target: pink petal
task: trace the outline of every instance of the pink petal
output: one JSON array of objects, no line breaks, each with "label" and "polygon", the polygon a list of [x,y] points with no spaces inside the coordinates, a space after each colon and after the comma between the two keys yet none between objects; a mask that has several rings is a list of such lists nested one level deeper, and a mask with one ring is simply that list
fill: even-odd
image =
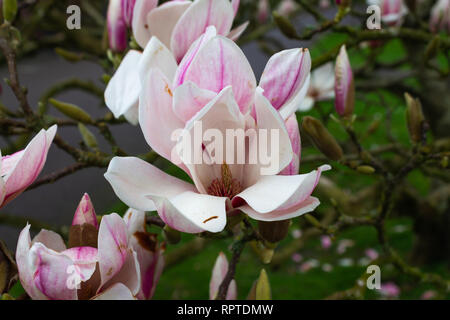
[{"label": "pink petal", "polygon": [[98,251],[96,248],[88,247],[75,247],[64,251],[61,253],[69,257],[77,268],[75,269],[80,277],[81,281],[86,281],[90,279],[96,270],[96,266],[98,261]]},{"label": "pink petal", "polygon": [[171,49],[177,61],[181,61],[183,57],[193,42],[205,32],[207,27],[212,25],[216,27],[218,34],[227,35],[231,28],[234,17],[233,8],[229,0],[196,0],[186,11],[175,26],[171,39]]},{"label": "pink petal", "polygon": [[195,84],[191,82],[187,82],[176,88],[174,92],[173,103],[173,108],[174,112],[178,117],[182,121],[186,122],[193,118],[200,110],[208,104],[211,100],[215,98],[217,94],[211,91],[199,88]]},{"label": "pink petal", "polygon": [[294,154],[293,158],[291,162],[284,170],[279,173],[282,175],[293,175],[298,174],[300,165],[301,148],[301,144],[299,127],[297,119],[295,112],[286,122],[286,128],[288,132]]},{"label": "pink petal", "polygon": [[127,224],[130,242],[130,246],[136,251],[139,263],[142,283],[140,291],[137,296],[141,299],[150,299],[153,295],[164,265],[164,260],[162,255],[163,251],[156,243],[154,248],[150,248],[149,246],[143,245],[140,239],[137,235],[139,233],[145,233],[145,219],[146,217],[145,212],[132,209],[129,209],[123,218]]},{"label": "pink petal", "polygon": [[[284,122],[279,113],[272,106],[266,97],[264,97],[260,90],[257,90],[255,97],[255,107],[257,128],[259,133],[263,130],[267,130],[267,146],[258,145],[258,152],[263,153],[269,156],[270,164],[263,163],[263,162],[260,156],[259,170],[261,175],[272,175],[277,174],[282,170],[287,167],[292,160],[293,156],[293,151],[291,141]],[[279,140],[271,142],[271,138],[273,133],[277,133]],[[267,150],[261,149],[263,146]]]},{"label": "pink petal", "polygon": [[66,250],[66,246],[61,236],[55,232],[43,229],[33,238],[32,244],[39,243],[41,243],[49,249],[59,252]]},{"label": "pink petal", "polygon": [[73,218],[72,225],[82,225],[86,223],[95,226],[98,230],[98,223],[97,218],[94,207],[88,194],[86,193],[85,193],[82,198],[77,208]]},{"label": "pink petal", "polygon": [[5,205],[16,197],[25,190],[28,186],[32,184],[42,170],[46,161],[47,154],[57,130],[57,126],[55,125],[47,130],[43,129],[34,137],[24,150],[10,156],[4,156],[2,159],[2,170],[1,174],[5,183],[5,188],[6,192],[4,201],[0,206],[1,207]]},{"label": "pink petal", "polygon": [[92,298],[94,300],[136,300],[136,299],[131,292],[130,289],[121,283],[116,283],[103,292],[99,294]]},{"label": "pink petal", "polygon": [[248,21],[231,30],[227,37],[233,41],[237,41],[245,30],[246,30],[249,24],[249,21]]},{"label": "pink petal", "polygon": [[186,191],[194,191],[195,189],[193,185],[166,174],[160,170],[144,161],[137,158],[126,158],[116,157],[111,160],[107,171],[105,177],[113,188],[117,196],[125,203],[135,209],[145,211],[152,211],[156,209],[153,202],[146,195],[153,194],[169,197],[173,197]]},{"label": "pink petal", "polygon": [[320,202],[317,198],[313,197],[308,197],[307,199],[300,203],[288,209],[282,210],[276,210],[271,212],[265,213],[261,213],[256,211],[248,205],[243,206],[238,209],[242,210],[246,214],[253,219],[261,221],[281,221],[286,220],[300,216],[306,213],[314,211],[320,204]]},{"label": "pink petal", "polygon": [[117,274],[118,274],[124,265],[130,252],[128,248],[128,242],[126,226],[125,222],[117,214],[113,213],[102,218],[99,230],[98,241],[98,253],[99,267],[101,278],[101,287],[102,287]]},{"label": "pink petal", "polygon": [[171,48],[171,39],[173,31],[176,25],[180,18],[187,9],[192,5],[192,1],[171,1],[163,4],[159,6],[150,12],[147,17],[147,21],[149,28],[151,36],[157,37],[167,48]]},{"label": "pink petal", "polygon": [[322,171],[330,170],[331,166],[325,165],[318,169],[307,174],[284,176],[280,175],[274,176],[262,176],[257,183],[241,192],[232,202],[235,207],[243,200],[253,209],[257,212],[263,214],[275,211],[283,211],[296,206],[310,197],[318,182]]},{"label": "pink petal", "polygon": [[[228,271],[229,265],[226,257],[224,253],[220,252],[218,257],[213,268],[212,275],[210,282],[209,291],[210,300],[214,300],[217,296],[219,288],[225,277]],[[226,297],[226,300],[233,300],[237,299],[237,292],[236,283],[233,279],[228,289]]]},{"label": "pink petal", "polygon": [[154,196],[148,196],[153,200],[158,209],[159,215],[164,222],[174,229],[187,233],[198,233],[206,231],[214,233],[221,232],[225,228],[226,222],[226,198],[212,196],[188,191],[170,199]]},{"label": "pink petal", "polygon": [[[237,150],[238,143],[231,144],[226,142],[227,130],[234,132],[241,130],[244,134],[245,124],[245,120],[243,116],[240,112],[231,87],[226,87],[211,101],[194,116],[186,125],[185,129],[180,135],[179,140],[179,144],[191,152],[182,152],[179,156],[188,169],[193,181],[198,189],[201,193],[207,193],[207,189],[215,178],[221,178],[221,168],[223,163],[229,163],[230,170],[234,179],[241,180],[244,158],[241,164],[237,161],[238,152],[243,150]],[[222,150],[209,150],[216,144],[206,139],[195,139],[196,131],[208,132],[210,128],[226,139],[223,139]],[[209,159],[210,163],[203,159]],[[220,142],[218,142],[218,149],[220,146]]]},{"label": "pink petal", "polygon": [[178,66],[172,54],[166,46],[156,37],[152,37],[149,42],[145,48],[141,58],[138,66],[140,79],[141,83],[145,83],[149,70],[153,68],[157,68],[169,79],[173,79]]},{"label": "pink petal", "polygon": [[29,254],[29,260],[32,267],[34,284],[49,300],[77,300],[77,291],[74,282],[74,287],[69,286],[70,277],[73,276],[76,269],[72,260],[67,256],[47,248],[41,243],[35,243],[31,248]]},{"label": "pink petal", "polygon": [[29,262],[29,253],[31,245],[30,233],[29,232],[31,226],[28,224],[20,233],[17,245],[16,252],[16,260],[20,281],[23,287],[29,296],[34,300],[46,300],[47,298],[36,286],[34,282],[33,273],[34,273],[33,266]]},{"label": "pink petal", "polygon": [[275,108],[281,112],[285,107],[290,111],[283,115],[284,120],[299,108],[300,103],[307,91],[309,85],[307,81],[309,77],[311,66],[311,58],[308,49],[297,48],[297,49],[284,50],[272,56],[266,66],[260,81],[260,87],[264,89],[264,96],[268,98],[270,102]]},{"label": "pink petal", "polygon": [[256,86],[256,80],[251,67],[242,50],[231,40],[221,36],[216,36],[201,47],[184,74],[184,81],[190,81],[194,83],[199,87],[205,89],[218,93],[231,84],[234,95],[242,113],[247,113],[253,100]]},{"label": "pink petal", "polygon": [[132,28],[134,37],[139,45],[144,49],[151,36],[147,20],[148,14],[158,5],[158,0],[135,0],[134,11],[133,9]]},{"label": "pink petal", "polygon": [[139,120],[142,131],[147,142],[152,149],[162,156],[178,165],[179,163],[178,159],[174,158],[172,151],[176,144],[176,133],[184,127],[184,123],[176,116],[172,108],[173,92],[169,81],[162,73],[159,69],[151,69],[148,73],[140,99]]},{"label": "pink petal", "polygon": [[126,23],[124,19],[122,11],[121,0],[110,0],[107,13],[107,25],[108,31],[109,47],[114,51],[120,52],[125,50],[127,47],[127,28]]},{"label": "pink petal", "polygon": [[[135,50],[130,50],[124,58],[116,72],[107,85],[104,96],[106,105],[114,115],[117,118],[125,114],[134,107],[138,105],[139,96],[141,89],[141,85],[139,77],[138,68],[142,54]],[[138,109],[134,109],[136,113]]]},{"label": "pink petal", "polygon": [[214,26],[209,26],[203,34],[196,40],[194,42],[184,56],[180,63],[175,76],[174,82],[174,86],[176,87],[184,83],[186,73],[190,66],[193,60],[201,49],[212,39],[218,34]]},{"label": "pink petal", "polygon": [[121,158],[117,157],[112,159],[105,177],[111,184],[117,196],[129,206],[145,211],[153,210],[155,204],[161,218],[174,229],[189,233],[198,233],[203,231],[218,232],[222,230],[226,223],[225,198],[221,198],[197,194],[193,185],[168,175],[155,167],[137,158]]}]

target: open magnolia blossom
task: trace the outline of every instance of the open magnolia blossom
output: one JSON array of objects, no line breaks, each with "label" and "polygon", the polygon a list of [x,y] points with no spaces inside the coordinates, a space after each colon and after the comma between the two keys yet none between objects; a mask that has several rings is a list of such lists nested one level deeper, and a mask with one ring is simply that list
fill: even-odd
[{"label": "open magnolia blossom", "polygon": [[[218,33],[234,40],[238,39],[249,23],[242,24],[231,31],[233,21],[239,7],[240,0],[203,0],[187,1],[179,0],[169,1],[157,6],[157,0],[112,0],[110,4],[109,16],[113,17],[110,23],[110,43],[123,43],[123,35],[125,35],[125,48],[126,46],[126,21],[131,21],[135,39],[142,48],[146,48],[151,37],[157,37],[171,52],[179,63],[193,42],[204,33],[208,26],[215,26]],[[145,58],[142,53],[136,50],[130,50],[124,58],[116,72],[108,84],[105,93],[105,102],[116,118],[124,115],[131,124],[138,124],[138,99],[142,84],[138,76],[138,71]],[[132,16],[125,20],[124,16]],[[134,14],[125,14],[130,11]],[[123,3],[129,3],[125,7]]]},{"label": "open magnolia blossom", "polygon": [[76,211],[71,229],[70,237],[74,237],[79,232],[83,232],[83,236],[77,238],[90,238],[85,233],[98,234],[98,247],[88,246],[80,246],[67,248],[61,236],[52,231],[42,230],[31,242],[30,235],[30,225],[26,226],[20,234],[17,246],[16,257],[20,280],[27,293],[32,299],[41,300],[124,299],[148,299],[152,297],[163,267],[162,249],[158,245],[155,236],[145,232],[145,213],[130,209],[123,218],[114,213],[103,217],[98,230],[95,212],[88,196],[85,195]]},{"label": "open magnolia blossom", "polygon": [[[260,81],[260,88],[256,88],[255,76],[244,54],[236,44],[225,37],[216,35],[214,28],[210,27],[205,34],[194,43],[178,67],[170,52],[158,39],[154,38],[149,43],[153,48],[141,73],[145,83],[140,98],[139,121],[146,140],[152,149],[187,172],[194,184],[188,183],[168,175],[155,167],[137,158],[127,157],[114,157],[105,176],[119,198],[131,207],[144,211],[157,210],[162,220],[172,228],[186,233],[219,232],[225,227],[227,215],[242,211],[254,219],[266,221],[286,220],[314,210],[319,204],[319,200],[311,196],[323,170],[329,170],[330,166],[324,166],[308,174],[277,175],[294,160],[293,146],[284,122],[294,113],[306,92],[310,66],[310,57],[308,51],[303,49],[286,50],[275,55],[270,59]],[[196,163],[176,146],[187,137],[194,136],[196,127],[200,122],[204,131],[211,129],[225,138],[227,130],[242,131],[253,130],[258,137],[263,132],[277,132],[277,139],[263,146],[270,155],[277,160],[275,168],[265,172],[266,166],[261,162],[217,161],[207,142],[189,145],[194,154],[200,154],[202,159],[213,160]],[[246,155],[258,148],[258,139],[249,138],[242,144]],[[224,159],[239,152],[237,143],[226,143],[223,150]]]},{"label": "open magnolia blossom", "polygon": [[[219,288],[221,284],[225,278],[228,271],[229,266],[228,261],[224,253],[220,251],[218,258],[217,258],[213,268],[209,288],[209,294],[210,300],[215,300],[219,292]],[[226,300],[237,300],[237,288],[236,281],[233,279],[230,283],[226,296]]]},{"label": "open magnolia blossom", "polygon": [[376,5],[380,7],[381,11],[381,20],[387,25],[393,27],[395,26],[398,27],[402,25],[404,21],[404,17],[408,14],[408,9],[403,0],[368,0],[368,5]]},{"label": "open magnolia blossom", "polygon": [[442,31],[450,33],[450,0],[438,0],[431,10],[430,29],[434,32]]},{"label": "open magnolia blossom", "polygon": [[311,80],[309,88],[307,94],[305,98],[299,106],[298,111],[308,111],[313,108],[315,102],[329,100],[335,97],[334,87],[335,81],[335,74],[334,70],[333,63],[328,63],[314,70],[311,75]]},{"label": "open magnolia blossom", "polygon": [[47,130],[41,130],[31,141],[24,150],[19,151],[11,155],[2,156],[0,152],[0,208],[7,204],[19,195],[34,182],[42,170],[46,161],[48,152],[57,130],[56,124]]}]

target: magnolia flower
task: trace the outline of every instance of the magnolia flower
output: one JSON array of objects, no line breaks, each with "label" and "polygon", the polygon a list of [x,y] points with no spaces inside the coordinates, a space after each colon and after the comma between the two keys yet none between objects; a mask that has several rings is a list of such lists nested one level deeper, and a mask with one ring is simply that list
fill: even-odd
[{"label": "magnolia flower", "polygon": [[279,6],[278,7],[277,11],[280,15],[288,17],[289,16],[299,8],[299,5],[293,0],[282,0]]},{"label": "magnolia flower", "polygon": [[355,91],[353,74],[349,59],[347,54],[345,45],[343,45],[340,50],[339,54],[336,61],[335,72],[335,104],[336,112],[341,116],[348,116],[352,114],[354,109]]},{"label": "magnolia flower", "polygon": [[[90,246],[80,246],[67,248],[60,235],[48,230],[43,230],[31,241],[29,232],[30,228],[29,224],[22,230],[17,244],[16,257],[20,280],[27,293],[32,299],[41,300],[122,299],[146,299],[151,297],[162,269],[161,250],[156,247],[156,239],[142,231],[145,213],[135,211],[127,213],[124,219],[114,213],[103,217],[100,225],[97,229],[95,212],[88,196],[85,195],[76,211],[71,229],[70,238],[76,234],[77,227],[89,225],[93,227],[90,232],[94,234],[98,233],[98,248]],[[69,238],[69,243],[74,241]]]},{"label": "magnolia flower", "polygon": [[321,239],[321,244],[322,248],[327,250],[328,249],[332,246],[332,241],[330,237],[328,236],[321,236],[320,241]]},{"label": "magnolia flower", "polygon": [[391,26],[399,26],[403,24],[404,18],[408,12],[407,6],[405,5],[403,0],[368,0],[368,5],[376,5],[380,7],[381,11],[381,19],[386,25]]},{"label": "magnolia flower", "polygon": [[389,282],[381,284],[380,294],[385,297],[388,298],[397,298],[400,294],[401,293],[400,289],[395,283],[391,282]]},{"label": "magnolia flower", "polygon": [[311,77],[311,82],[308,90],[307,95],[300,105],[298,109],[300,111],[308,111],[313,107],[315,102],[327,100],[331,99],[335,97],[334,87],[335,83],[335,77],[333,65],[332,63],[328,63],[318,68],[312,72]]},{"label": "magnolia flower", "polygon": [[432,32],[445,31],[450,33],[450,0],[438,0],[436,4],[433,7],[431,11],[430,28]]},{"label": "magnolia flower", "polygon": [[[194,184],[188,183],[168,175],[150,164],[137,158],[125,157],[113,157],[105,176],[119,198],[131,207],[144,211],[157,210],[163,221],[174,229],[188,233],[221,232],[226,224],[226,216],[240,210],[256,220],[269,221],[286,220],[314,210],[319,204],[319,200],[311,196],[322,171],[330,169],[328,165],[304,175],[277,175],[292,162],[294,153],[290,137],[284,122],[294,113],[305,94],[309,77],[310,59],[308,51],[303,49],[286,50],[275,55],[270,59],[260,81],[260,88],[256,89],[256,80],[249,63],[240,49],[232,40],[216,35],[214,27],[210,27],[205,34],[194,43],[178,67],[169,50],[157,38],[152,38],[148,47],[153,51],[144,53],[148,58],[145,68],[140,71],[145,84],[140,96],[139,121],[147,142],[154,151],[177,165],[188,173]],[[252,130],[256,135],[273,130],[279,133],[278,140],[267,146],[270,154],[272,149],[279,161],[274,168],[268,168],[260,162],[254,164],[206,161],[198,164],[183,152],[179,152],[177,145],[187,137],[194,136],[198,122],[205,131],[210,129],[225,138],[227,130]],[[201,159],[215,159],[205,143],[189,145],[194,155],[199,153]],[[244,150],[250,151],[258,148],[258,139],[245,139]],[[224,159],[229,155],[234,155],[237,147],[227,144],[223,150]]]},{"label": "magnolia flower", "polygon": [[[244,23],[231,31],[233,21],[239,6],[240,0],[220,0],[168,1],[156,7],[157,1],[143,0],[136,0],[131,20],[135,39],[142,48],[146,48],[150,38],[155,37],[173,52],[176,61],[180,62],[186,52],[194,41],[203,34],[208,26],[215,26],[218,33],[234,40],[238,39],[249,23]],[[142,53],[136,50],[130,50],[125,57],[114,75],[108,84],[105,93],[105,103],[117,119],[123,115],[129,122],[136,125],[138,121],[138,99],[142,84],[138,75],[138,71],[145,62],[147,49]],[[111,15],[115,12],[111,7],[122,9],[115,1],[110,3]],[[122,18],[117,25],[119,30],[125,23]],[[122,31],[115,31],[116,34],[122,35]],[[119,43],[123,42],[114,40]]]},{"label": "magnolia flower", "polygon": [[24,150],[19,151],[11,155],[4,156],[0,155],[0,209],[19,195],[34,182],[42,170],[46,161],[48,151],[56,133],[57,127],[56,125],[46,130],[41,130],[31,141]]},{"label": "magnolia flower", "polygon": [[[224,253],[220,252],[218,257],[213,268],[212,274],[209,287],[209,292],[210,300],[215,300],[219,292],[219,288],[225,277],[228,271],[229,265],[226,257]],[[226,300],[237,300],[237,288],[236,281],[233,279],[230,283],[226,296]]]}]

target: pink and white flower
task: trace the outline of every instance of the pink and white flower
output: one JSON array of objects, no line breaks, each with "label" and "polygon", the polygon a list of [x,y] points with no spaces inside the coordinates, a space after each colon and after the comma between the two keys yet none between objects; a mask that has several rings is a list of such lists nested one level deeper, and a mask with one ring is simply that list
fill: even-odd
[{"label": "pink and white flower", "polygon": [[324,101],[332,99],[335,97],[334,87],[335,83],[335,74],[334,69],[332,63],[328,63],[313,71],[311,75],[311,80],[309,89],[305,98],[299,106],[298,111],[308,111],[313,108],[315,102],[320,101]]},{"label": "pink and white flower", "polygon": [[280,15],[288,17],[289,16],[297,10],[298,10],[299,6],[294,0],[282,0],[279,6],[278,7],[277,11]]},{"label": "pink and white flower", "polygon": [[431,11],[430,28],[432,32],[444,31],[445,32],[450,33],[450,0],[438,0],[436,4],[433,7]]},{"label": "pink and white flower", "polygon": [[[153,243],[145,237],[149,234],[141,234],[145,217],[144,212],[129,211],[124,219],[114,213],[103,217],[98,230],[98,248],[86,246],[67,248],[61,236],[53,231],[43,230],[31,241],[29,224],[23,229],[19,237],[16,253],[16,259],[21,283],[28,295],[36,300],[119,299],[131,300],[136,298],[143,299],[151,298],[162,269],[161,249],[156,244],[150,247],[147,243]],[[73,225],[90,224],[96,225],[95,211],[88,197],[84,196],[75,214]]]},{"label": "pink and white flower", "polygon": [[408,14],[408,9],[403,0],[368,0],[368,5],[378,5],[381,10],[381,18],[382,22],[389,26],[393,27],[397,27],[402,25],[404,21],[404,17]]},{"label": "pink and white flower", "polygon": [[260,0],[258,1],[257,16],[257,21],[260,23],[264,23],[268,20],[270,13],[270,5],[268,0]]},{"label": "pink and white flower", "polygon": [[46,130],[41,130],[31,141],[24,150],[19,151],[11,155],[2,156],[0,152],[0,209],[19,195],[34,182],[44,167],[49,149],[56,133],[57,127],[56,125]]},{"label": "pink and white flower", "polygon": [[[228,261],[224,253],[220,252],[218,257],[213,268],[212,274],[209,287],[209,295],[210,300],[215,300],[219,291],[219,287],[225,278],[228,271],[229,266]],[[237,300],[237,288],[236,281],[233,279],[230,283],[226,296],[226,300]]]},{"label": "pink and white flower", "polygon": [[[143,53],[147,57],[140,72],[144,85],[140,98],[139,121],[147,142],[154,151],[176,164],[191,177],[193,184],[182,181],[166,174],[155,167],[137,158],[117,157],[112,160],[105,176],[112,186],[117,196],[131,207],[144,211],[157,210],[162,220],[172,228],[186,233],[219,232],[225,227],[227,214],[233,214],[239,209],[256,220],[269,221],[286,220],[314,210],[319,204],[319,200],[311,196],[322,172],[331,168],[324,166],[308,174],[298,175],[277,175],[293,161],[293,147],[285,122],[295,111],[305,95],[308,85],[311,59],[308,51],[303,49],[285,50],[273,56],[269,61],[260,81],[260,87],[256,89],[256,80],[250,65],[240,48],[230,39],[216,34],[214,27],[210,27],[191,47],[178,67],[169,50],[157,38],[152,38],[148,46],[153,49]],[[261,175],[262,164],[193,163],[184,155],[174,151],[178,141],[173,134],[182,131],[193,135],[196,123],[202,123],[204,130],[215,129],[225,138],[227,130],[245,130],[252,129],[256,132],[275,130],[279,133],[278,165],[271,175]],[[215,157],[201,145],[190,146],[205,159]],[[245,151],[257,148],[255,139],[249,139],[245,144]],[[223,155],[233,154],[235,148],[226,146]]]},{"label": "pink and white flower", "polygon": [[[156,0],[135,0],[134,13],[131,18],[135,39],[141,47],[145,48],[144,53],[131,49],[124,58],[121,64],[108,84],[105,93],[105,103],[117,119],[123,115],[129,122],[136,125],[138,121],[138,103],[139,95],[142,85],[138,76],[138,71],[141,65],[146,63],[146,53],[155,49],[148,43],[152,37],[156,37],[163,44],[165,48],[169,48],[173,55],[170,59],[180,62],[193,42],[204,33],[208,26],[215,26],[218,33],[234,40],[238,39],[247,27],[248,23],[243,24],[232,30],[233,21],[239,7],[240,0],[199,0],[191,1],[185,0],[169,1],[158,6]],[[121,35],[126,33],[122,32],[122,27],[126,25],[123,19],[118,21],[117,28],[109,28],[118,35],[117,39],[121,39]],[[120,0],[115,0],[110,3],[110,8],[124,8],[115,2]],[[120,15],[111,9],[111,16]],[[112,40],[120,44],[125,42],[121,40]]]}]

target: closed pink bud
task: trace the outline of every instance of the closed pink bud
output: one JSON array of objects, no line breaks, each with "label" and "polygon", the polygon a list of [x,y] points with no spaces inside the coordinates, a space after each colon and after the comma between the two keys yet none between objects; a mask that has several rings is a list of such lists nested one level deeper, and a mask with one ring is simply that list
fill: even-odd
[{"label": "closed pink bud", "polygon": [[268,19],[269,15],[270,7],[268,0],[259,0],[258,4],[257,21],[261,23],[265,23]]},{"label": "closed pink bud", "polygon": [[75,212],[73,220],[72,225],[78,225],[89,224],[93,225],[97,228],[98,228],[98,224],[96,215],[94,207],[88,194],[86,193],[85,193],[82,198]]},{"label": "closed pink bud", "polygon": [[107,13],[107,23],[108,33],[109,47],[114,51],[119,52],[124,51],[127,47],[127,26],[124,17],[123,9],[121,0],[110,0]]},{"label": "closed pink bud", "polygon": [[291,0],[283,0],[277,10],[280,15],[287,17],[289,16],[297,10],[299,6],[298,5],[295,1]]},{"label": "closed pink bud", "polygon": [[348,56],[347,54],[345,44],[341,49],[336,61],[335,72],[335,106],[337,113],[341,116],[348,116],[352,114],[354,109],[355,90],[353,74]]}]

